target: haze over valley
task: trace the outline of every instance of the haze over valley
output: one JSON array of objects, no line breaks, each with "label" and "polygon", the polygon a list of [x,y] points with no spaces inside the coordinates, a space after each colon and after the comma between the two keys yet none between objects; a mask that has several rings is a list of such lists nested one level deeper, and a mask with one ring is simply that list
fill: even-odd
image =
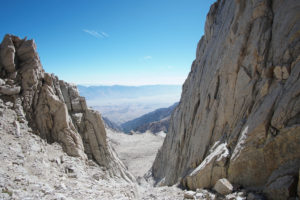
[{"label": "haze over valley", "polygon": [[86,98],[88,106],[92,107],[96,110],[100,111],[103,116],[107,118],[111,121],[119,125],[126,122],[139,117],[145,114],[153,111],[159,108],[166,108],[179,101],[181,93],[181,85],[157,85],[135,86],[123,86],[119,85],[109,86],[88,86],[78,85],[79,93]]}]

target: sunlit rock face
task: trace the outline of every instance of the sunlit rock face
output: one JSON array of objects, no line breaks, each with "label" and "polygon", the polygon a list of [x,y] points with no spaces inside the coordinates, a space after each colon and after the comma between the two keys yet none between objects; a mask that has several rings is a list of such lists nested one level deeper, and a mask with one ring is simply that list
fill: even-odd
[{"label": "sunlit rock face", "polygon": [[152,168],[153,175],[160,184],[172,185],[180,181],[185,186],[192,189],[213,187],[220,178],[227,178],[232,184],[255,189],[267,191],[268,187],[280,177],[288,175],[296,180],[299,172],[300,148],[300,46],[300,1],[292,0],[254,0],[250,1],[230,0],[220,0],[212,5],[206,19],[205,34],[198,43],[196,58],[193,62],[189,75],[184,84],[180,104],[172,115],[169,131],[162,147],[157,156]]},{"label": "sunlit rock face", "polygon": [[61,144],[64,150],[68,155],[79,157],[82,159],[93,159],[100,165],[110,170],[112,175],[116,175],[124,178],[130,181],[131,175],[127,174],[125,168],[107,143],[106,132],[100,114],[97,112],[88,108],[84,97],[80,97],[76,86],[62,81],[52,74],[45,73],[43,69],[36,49],[36,45],[33,40],[21,39],[19,37],[7,34],[2,41],[0,51],[0,89],[1,99],[10,99],[14,104],[14,108],[19,114],[19,119],[23,121],[28,121],[30,126],[36,134],[50,143],[57,142]]}]

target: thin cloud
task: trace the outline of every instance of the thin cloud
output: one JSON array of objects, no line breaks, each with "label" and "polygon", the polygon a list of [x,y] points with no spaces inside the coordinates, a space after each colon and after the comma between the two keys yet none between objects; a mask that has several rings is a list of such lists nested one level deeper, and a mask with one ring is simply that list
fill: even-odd
[{"label": "thin cloud", "polygon": [[83,29],[84,32],[94,37],[99,38],[103,38],[103,36],[96,31],[92,30]]},{"label": "thin cloud", "polygon": [[109,37],[109,35],[107,33],[103,32],[101,32],[101,35],[104,37]]},{"label": "thin cloud", "polygon": [[83,29],[84,32],[96,38],[106,38],[110,36],[108,34],[104,32],[100,32],[100,33],[94,30]]},{"label": "thin cloud", "polygon": [[142,59],[147,60],[148,60],[152,59],[152,56],[146,56]]}]

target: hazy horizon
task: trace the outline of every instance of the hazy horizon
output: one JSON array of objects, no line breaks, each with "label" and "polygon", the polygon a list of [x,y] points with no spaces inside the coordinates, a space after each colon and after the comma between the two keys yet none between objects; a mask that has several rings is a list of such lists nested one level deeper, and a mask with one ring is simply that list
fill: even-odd
[{"label": "hazy horizon", "polygon": [[181,92],[182,88],[181,85],[157,85],[135,86],[96,86],[86,87],[81,85],[77,85],[80,95],[85,97],[88,105],[90,107],[101,112],[101,114],[119,125],[125,122],[141,116],[146,113],[154,111],[155,109],[168,107],[172,105],[180,100]]},{"label": "hazy horizon", "polygon": [[96,84],[82,84],[70,83],[73,84],[86,87],[93,87],[102,86],[107,87],[105,86],[110,87],[118,86],[131,87],[138,87],[153,86],[182,86],[182,84],[152,84],[136,85],[132,85],[116,84],[108,85],[98,84],[94,83]]}]

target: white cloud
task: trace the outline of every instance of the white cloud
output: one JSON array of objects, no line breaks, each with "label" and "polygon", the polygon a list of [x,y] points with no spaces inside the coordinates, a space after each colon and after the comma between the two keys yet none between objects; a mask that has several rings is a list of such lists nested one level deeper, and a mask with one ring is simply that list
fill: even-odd
[{"label": "white cloud", "polygon": [[106,38],[110,36],[108,34],[104,32],[100,32],[100,33],[94,30],[83,29],[84,32],[96,38]]}]

